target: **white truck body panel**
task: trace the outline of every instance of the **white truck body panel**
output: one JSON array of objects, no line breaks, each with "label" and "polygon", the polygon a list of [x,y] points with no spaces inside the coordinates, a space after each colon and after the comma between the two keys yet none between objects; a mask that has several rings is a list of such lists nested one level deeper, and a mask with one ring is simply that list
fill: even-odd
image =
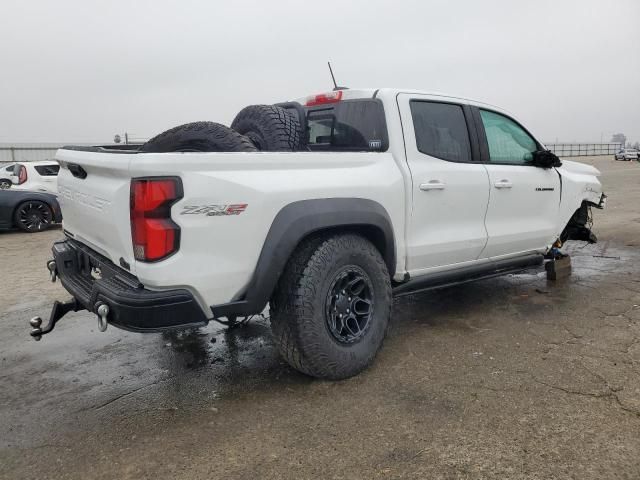
[{"label": "white truck body panel", "polygon": [[488,164],[484,165],[488,173],[490,186],[490,199],[485,221],[488,237],[488,241],[482,255],[491,258],[498,258],[533,251],[545,252],[551,239],[560,235],[555,230],[560,204],[560,177],[554,169],[544,169],[532,166]]},{"label": "white truck body panel", "polygon": [[[444,160],[419,152],[415,142],[406,142],[406,158],[411,177],[411,183],[408,189],[411,194],[411,204],[407,238],[408,272],[412,276],[436,270],[440,267],[456,264],[462,265],[478,260],[487,242],[487,234],[484,220],[489,200],[488,178],[486,170],[482,164],[456,163]],[[405,134],[409,138],[416,138],[409,108],[409,99],[434,99],[431,95],[403,94],[397,96]]]},{"label": "white truck body panel", "polygon": [[[73,235],[75,239],[85,244],[110,260],[116,265],[120,265],[120,257],[130,263],[135,274],[129,214],[130,192],[130,177],[128,173],[129,160],[126,155],[111,155],[106,163],[102,154],[61,149],[57,154],[61,167],[58,177],[58,200],[63,211],[65,230]],[[82,180],[74,178],[66,166],[67,162],[81,164],[88,174],[86,179]]]}]

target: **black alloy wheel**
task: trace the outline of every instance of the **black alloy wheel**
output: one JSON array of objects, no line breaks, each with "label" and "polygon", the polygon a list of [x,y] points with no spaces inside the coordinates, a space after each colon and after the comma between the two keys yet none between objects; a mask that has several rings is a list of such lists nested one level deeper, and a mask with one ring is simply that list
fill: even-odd
[{"label": "black alloy wheel", "polygon": [[362,269],[354,265],[350,265],[336,273],[329,290],[325,304],[325,317],[330,332],[337,341],[344,344],[350,344],[358,341],[364,336],[370,325],[370,321],[373,314],[374,296],[370,278]]},{"label": "black alloy wheel", "polygon": [[15,224],[21,229],[28,232],[38,232],[46,229],[52,224],[53,216],[51,209],[46,203],[39,201],[29,201],[20,205],[16,211],[15,216]]}]

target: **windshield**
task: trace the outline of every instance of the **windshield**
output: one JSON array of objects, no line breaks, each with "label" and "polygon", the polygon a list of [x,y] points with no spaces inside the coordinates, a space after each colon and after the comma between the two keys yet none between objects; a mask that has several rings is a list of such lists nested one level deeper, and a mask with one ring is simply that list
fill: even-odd
[{"label": "windshield", "polygon": [[309,135],[308,147],[312,150],[343,151],[385,151],[388,147],[388,139],[383,105],[381,101],[376,99],[363,99],[361,100],[347,100],[336,103],[307,108],[307,120]]}]

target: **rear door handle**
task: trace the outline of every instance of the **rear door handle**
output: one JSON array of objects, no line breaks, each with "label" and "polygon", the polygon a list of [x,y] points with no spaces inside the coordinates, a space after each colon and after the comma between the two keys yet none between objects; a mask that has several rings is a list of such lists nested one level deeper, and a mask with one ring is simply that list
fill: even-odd
[{"label": "rear door handle", "polygon": [[445,189],[445,183],[439,180],[430,180],[429,182],[420,184],[419,186],[420,190],[424,191],[435,190],[441,190]]},{"label": "rear door handle", "polygon": [[507,188],[512,188],[513,184],[508,180],[507,179],[503,179],[494,183],[495,188],[500,188],[498,189]]}]

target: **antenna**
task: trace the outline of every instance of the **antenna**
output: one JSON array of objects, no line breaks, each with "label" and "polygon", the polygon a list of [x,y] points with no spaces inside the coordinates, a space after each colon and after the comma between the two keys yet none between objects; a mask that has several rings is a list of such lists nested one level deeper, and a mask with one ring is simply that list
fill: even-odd
[{"label": "antenna", "polygon": [[334,86],[334,91],[344,90],[349,89],[346,87],[341,87],[337,85],[333,71],[331,65],[330,61],[328,61],[328,67],[330,71],[331,76]]}]

